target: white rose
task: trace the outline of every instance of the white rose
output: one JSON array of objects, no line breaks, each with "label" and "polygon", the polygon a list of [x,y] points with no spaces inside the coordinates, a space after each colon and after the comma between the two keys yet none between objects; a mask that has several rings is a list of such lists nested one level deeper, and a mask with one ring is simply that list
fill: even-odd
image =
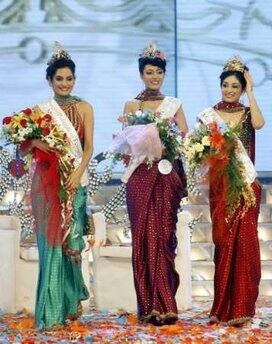
[{"label": "white rose", "polygon": [[204,146],[202,144],[198,143],[196,144],[195,144],[194,148],[196,152],[201,153],[199,152],[203,152],[204,148]]},{"label": "white rose", "polygon": [[191,141],[190,137],[186,136],[184,140],[184,146],[187,146],[185,147],[190,146],[191,142]]},{"label": "white rose", "polygon": [[194,156],[195,152],[195,151],[192,147],[188,147],[186,151],[186,156],[187,154],[188,159],[190,159]]},{"label": "white rose", "polygon": [[210,138],[208,136],[204,136],[202,139],[202,145],[206,146],[210,146]]}]

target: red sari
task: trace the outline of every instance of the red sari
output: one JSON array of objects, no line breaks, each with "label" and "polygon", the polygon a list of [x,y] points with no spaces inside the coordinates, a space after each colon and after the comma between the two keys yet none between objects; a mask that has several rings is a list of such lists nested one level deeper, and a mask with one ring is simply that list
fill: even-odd
[{"label": "red sari", "polygon": [[176,253],[177,241],[176,235],[177,211],[182,197],[185,195],[186,185],[182,163],[178,161],[174,163],[174,168],[170,174],[166,175],[161,174],[156,163],[150,169],[146,164],[142,164],[137,168],[129,179],[126,187],[128,212],[131,224],[132,240],[132,259],[134,278],[138,307],[138,314],[139,320],[159,324],[165,324],[173,322],[177,320],[177,307],[175,299],[175,295],[179,284],[179,276],[175,269],[174,262]]},{"label": "red sari", "polygon": [[[215,263],[214,288],[214,299],[212,309],[210,315],[212,320],[226,322],[230,325],[242,323],[254,316],[255,312],[255,305],[258,295],[258,289],[261,275],[259,243],[257,229],[261,195],[261,185],[255,180],[252,185],[256,198],[256,205],[248,210],[242,218],[238,216],[243,206],[243,199],[231,220],[227,223],[225,219],[225,211],[221,212],[215,210],[219,208],[224,210],[224,200],[222,199],[220,191],[223,187],[223,178],[219,178],[211,183],[210,188],[210,208],[212,223],[212,233],[215,246],[214,265]],[[242,125],[240,139],[247,151],[249,156],[254,164],[255,156],[255,131],[251,123],[250,109],[246,108],[246,118]]]}]

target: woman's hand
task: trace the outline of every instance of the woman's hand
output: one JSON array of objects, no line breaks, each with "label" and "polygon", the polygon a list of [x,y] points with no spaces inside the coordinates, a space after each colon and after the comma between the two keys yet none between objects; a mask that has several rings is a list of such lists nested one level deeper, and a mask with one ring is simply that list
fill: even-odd
[{"label": "woman's hand", "polygon": [[76,188],[79,186],[81,178],[83,173],[82,173],[78,168],[74,170],[69,177],[66,183],[66,187],[71,190],[77,189]]},{"label": "woman's hand", "polygon": [[246,81],[246,90],[245,88],[247,95],[251,94],[253,92],[253,88],[254,84],[251,74],[250,75],[249,71],[245,70],[244,72],[244,76]]},{"label": "woman's hand", "polygon": [[124,123],[127,121],[127,117],[125,115],[121,115],[117,118],[119,122]]},{"label": "woman's hand", "polygon": [[46,143],[42,141],[39,139],[32,139],[31,142],[31,149],[36,148],[48,154],[53,153],[51,152],[55,152],[55,149],[51,147]]}]

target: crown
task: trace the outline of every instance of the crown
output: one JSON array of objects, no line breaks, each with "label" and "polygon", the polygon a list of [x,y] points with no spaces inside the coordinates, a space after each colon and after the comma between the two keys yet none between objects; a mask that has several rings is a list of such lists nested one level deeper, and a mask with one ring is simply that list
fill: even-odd
[{"label": "crown", "polygon": [[165,60],[165,58],[164,53],[157,49],[157,46],[155,42],[151,42],[143,51],[139,56],[141,57],[139,58],[160,58],[161,60]]},{"label": "crown", "polygon": [[240,57],[238,56],[234,56],[230,58],[229,58],[224,65],[223,70],[224,71],[239,71],[243,73],[246,67],[244,63]]},{"label": "crown", "polygon": [[51,65],[52,64],[58,60],[63,59],[67,60],[71,60],[71,57],[67,51],[63,48],[59,42],[55,41],[54,44],[53,49],[53,53],[49,60],[48,59],[47,65]]}]

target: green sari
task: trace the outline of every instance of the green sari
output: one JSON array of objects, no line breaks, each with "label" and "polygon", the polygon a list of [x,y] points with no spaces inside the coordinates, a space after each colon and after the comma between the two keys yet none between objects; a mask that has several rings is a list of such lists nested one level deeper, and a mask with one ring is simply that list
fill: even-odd
[{"label": "green sari", "polygon": [[[86,212],[86,202],[87,198],[86,179],[81,178],[81,183],[74,194],[68,191],[70,201],[65,208],[69,209],[70,213],[67,232],[63,232],[63,220],[67,214],[63,210],[60,194],[60,168],[58,157],[54,154],[48,155],[38,150],[36,157],[34,151],[35,171],[33,175],[31,192],[32,196],[32,209],[35,220],[39,258],[39,273],[36,296],[35,319],[37,328],[45,328],[57,324],[64,324],[66,319],[75,319],[80,315],[81,307],[81,301],[88,299],[89,294],[83,278],[81,267],[81,253],[85,246],[83,235],[88,234],[88,218]],[[55,114],[54,122],[62,119],[62,126],[71,142],[71,152],[75,158],[80,158],[82,154],[81,148],[82,138],[78,133],[78,129],[83,132],[76,113],[75,101],[71,103],[66,113],[56,102],[52,101],[41,110],[45,113]],[[79,128],[75,126],[74,121],[79,124]],[[49,112],[52,106],[54,111]],[[73,114],[71,119],[69,113]],[[79,144],[75,139],[80,140]]]},{"label": "green sari", "polygon": [[[62,245],[56,246],[49,246],[43,228],[46,224],[48,213],[48,207],[41,207],[44,202],[44,196],[37,194],[37,197],[32,199],[34,216],[36,221],[37,231],[37,241],[39,256],[39,273],[36,297],[35,318],[37,328],[47,327],[56,324],[63,324],[67,318],[77,317],[79,315],[79,309],[80,301],[88,299],[89,295],[88,290],[85,286],[81,269],[81,261],[77,261],[70,256],[64,254]],[[70,232],[66,240],[69,249],[80,252],[84,249],[85,245],[83,238],[84,232],[87,224],[86,213],[86,188],[80,186],[77,190],[73,203],[73,220]]]}]

